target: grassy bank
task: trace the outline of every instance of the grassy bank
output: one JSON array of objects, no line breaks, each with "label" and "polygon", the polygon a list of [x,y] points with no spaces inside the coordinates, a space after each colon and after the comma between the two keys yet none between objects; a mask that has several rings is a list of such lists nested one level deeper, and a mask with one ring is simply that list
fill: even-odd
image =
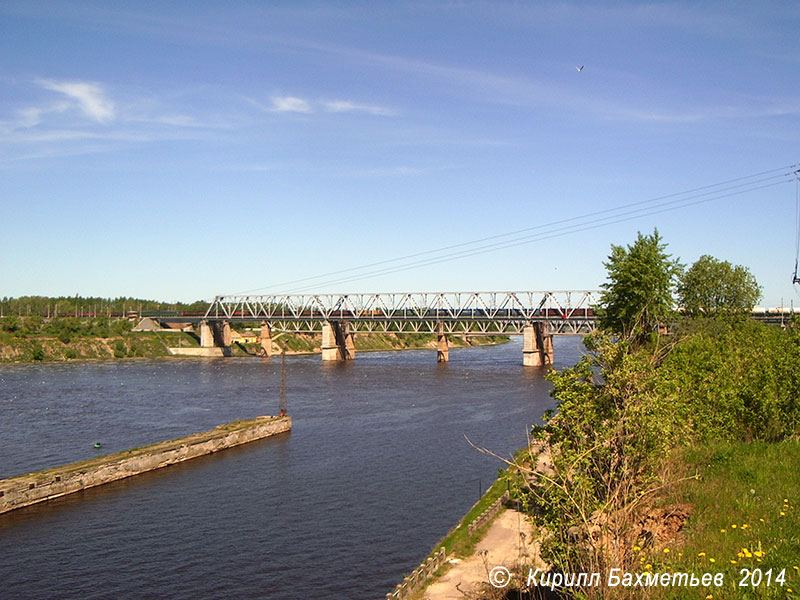
[{"label": "grassy bank", "polygon": [[468,526],[508,490],[508,484],[502,473],[499,477],[473,507],[469,510],[456,527],[451,530],[434,548],[430,555],[436,554],[440,548],[445,547],[448,554],[461,558],[471,555],[474,551],[477,543],[485,533],[491,523],[491,519],[470,535],[468,531]]},{"label": "grassy bank", "polygon": [[[800,440],[791,439],[780,442],[716,443],[688,448],[681,452],[680,460],[686,469],[698,474],[699,478],[687,480],[672,488],[658,500],[662,506],[687,506],[691,515],[683,528],[671,543],[660,547],[635,546],[641,568],[657,572],[724,573],[724,586],[698,589],[699,598],[711,595],[715,598],[783,598],[800,596],[800,560],[800,470]],[[647,596],[669,599],[686,598],[687,589],[667,587]]]},{"label": "grassy bank", "polygon": [[[444,547],[448,557],[463,558],[470,556],[474,553],[477,544],[486,532],[496,516],[488,520],[470,535],[468,528],[469,524],[475,520],[507,491],[508,484],[502,470],[497,479],[480,499],[473,506],[455,527],[449,531],[445,537],[437,543],[429,555],[423,562],[429,558],[434,556]],[[425,590],[436,578],[446,573],[452,566],[449,562],[445,562],[421,588],[410,597],[414,600],[424,598]]]},{"label": "grassy bank", "polygon": [[80,337],[65,342],[55,337],[40,336],[7,338],[0,341],[0,362],[63,361],[67,360],[160,357],[170,356],[169,347],[181,346],[186,347],[199,345],[195,337],[186,333],[136,332],[107,337]]},{"label": "grassy bank", "polygon": [[[40,318],[6,318],[0,319],[0,362],[62,361],[83,359],[154,358],[171,356],[169,347],[199,347],[198,335],[176,331],[132,332],[132,322],[125,320],[110,320],[106,318],[62,318],[44,321]],[[373,333],[355,335],[356,351],[368,351],[436,348],[436,336],[432,334],[416,334]],[[273,337],[273,351],[291,354],[319,353],[321,349],[321,334],[278,334]],[[465,338],[451,336],[450,347],[464,347],[508,342],[508,336],[496,336]],[[232,356],[254,356],[259,353],[260,343],[246,344],[235,343],[232,347]]]},{"label": "grassy bank", "polygon": [[[653,572],[724,573],[724,588],[711,587],[698,597],[698,587],[612,587],[604,577],[599,587],[564,590],[569,597],[592,598],[699,597],[746,598],[786,597],[788,589],[796,590],[800,531],[794,505],[800,493],[800,329],[783,330],[745,319],[686,321],[677,333],[634,343],[599,333],[586,341],[590,353],[572,368],[549,373],[558,410],[545,416],[545,424],[532,430],[532,437],[548,449],[552,473],[547,477],[520,478],[515,488],[542,533],[542,558],[558,573],[609,573],[613,567],[631,573]],[[773,568],[772,578],[785,568],[786,587],[738,586],[745,569],[759,568],[756,578]]]}]

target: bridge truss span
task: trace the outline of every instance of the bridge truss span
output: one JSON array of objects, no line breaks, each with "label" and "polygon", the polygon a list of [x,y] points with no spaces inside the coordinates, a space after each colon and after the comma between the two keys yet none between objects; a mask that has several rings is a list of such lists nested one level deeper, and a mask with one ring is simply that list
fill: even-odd
[{"label": "bridge truss span", "polygon": [[265,321],[276,329],[292,332],[320,331],[324,322],[347,321],[352,332],[443,332],[449,334],[474,335],[520,334],[526,325],[535,322],[546,323],[548,333],[565,335],[586,334],[594,329],[595,318],[593,307],[599,300],[599,292],[590,290],[567,290],[563,291],[370,293],[338,294],[285,294],[251,296],[217,296],[204,314],[206,319],[233,321]]}]

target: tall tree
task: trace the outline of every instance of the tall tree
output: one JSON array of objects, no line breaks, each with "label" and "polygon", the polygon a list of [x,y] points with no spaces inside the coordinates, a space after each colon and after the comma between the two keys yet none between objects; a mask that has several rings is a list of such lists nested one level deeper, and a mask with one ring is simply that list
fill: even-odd
[{"label": "tall tree", "polygon": [[682,265],[665,252],[666,246],[656,228],[652,235],[642,235],[640,231],[635,243],[626,247],[613,245],[608,261],[604,263],[609,281],[601,286],[604,290],[597,310],[601,327],[625,338],[641,342],[660,325],[672,317],[674,313],[674,303],[672,293],[682,271]]},{"label": "tall tree", "polygon": [[744,314],[750,312],[761,296],[761,289],[755,278],[746,267],[719,260],[709,255],[703,255],[687,270],[678,288],[679,302],[687,315],[694,316],[703,316],[716,317],[722,315]]}]

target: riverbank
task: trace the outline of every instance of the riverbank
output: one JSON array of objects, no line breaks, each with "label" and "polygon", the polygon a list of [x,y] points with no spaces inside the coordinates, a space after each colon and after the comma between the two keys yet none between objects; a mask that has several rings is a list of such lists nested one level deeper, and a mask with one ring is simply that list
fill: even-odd
[{"label": "riverbank", "polygon": [[0,513],[35,504],[153,470],[289,431],[292,425],[291,416],[271,417],[262,416],[254,419],[237,421],[219,426],[212,430],[176,439],[22,475],[0,481]]},{"label": "riverbank", "polygon": [[[442,565],[421,578],[416,572],[399,584],[392,594],[387,594],[387,600],[444,600],[468,598],[484,598],[484,593],[499,592],[490,586],[490,573],[493,568],[507,569],[513,577],[515,586],[526,567],[545,569],[545,564],[540,557],[540,539],[530,517],[523,511],[512,485],[521,469],[535,473],[552,474],[547,452],[540,453],[532,463],[530,448],[515,452],[514,463],[502,470],[487,491],[444,538],[438,542],[424,564],[444,552],[446,559],[438,562]],[[491,594],[485,597],[496,598]]]},{"label": "riverbank", "polygon": [[[155,331],[151,332],[128,332],[110,336],[63,337],[31,335],[12,335],[5,333],[0,339],[0,362],[24,362],[135,358],[156,358],[173,356],[172,348],[200,348],[200,343],[196,335],[186,332]],[[355,347],[358,352],[415,349],[436,349],[436,336],[432,334],[416,334],[370,333],[355,336]],[[317,354],[321,352],[321,334],[278,334],[273,339],[273,353],[300,354]],[[465,347],[504,343],[510,340],[507,336],[472,337],[468,338],[453,336],[449,339],[451,347]],[[260,343],[234,343],[230,349],[230,356],[237,357],[255,356],[259,354]]]},{"label": "riverbank", "polygon": [[493,591],[488,580],[493,568],[501,583],[506,569],[512,574],[517,575],[530,567],[543,569],[544,565],[539,557],[539,544],[533,527],[527,516],[515,509],[504,509],[497,514],[476,544],[474,553],[462,558],[452,558],[447,562],[450,566],[443,574],[425,588],[424,594],[417,596],[426,600],[462,600],[473,597],[483,597],[482,594]]}]

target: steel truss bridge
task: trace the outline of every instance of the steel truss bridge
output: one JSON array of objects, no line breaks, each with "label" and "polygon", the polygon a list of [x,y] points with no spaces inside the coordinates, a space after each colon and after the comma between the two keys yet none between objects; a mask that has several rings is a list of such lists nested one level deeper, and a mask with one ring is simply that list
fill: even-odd
[{"label": "steel truss bridge", "polygon": [[571,290],[567,291],[377,293],[343,294],[308,294],[216,296],[201,320],[235,322],[266,322],[273,330],[294,333],[320,333],[325,322],[347,322],[351,333],[432,333],[462,335],[485,335],[522,334],[525,326],[536,322],[546,326],[546,333],[552,335],[585,335],[594,330],[596,319],[593,307],[599,302],[600,292],[593,290]]}]

